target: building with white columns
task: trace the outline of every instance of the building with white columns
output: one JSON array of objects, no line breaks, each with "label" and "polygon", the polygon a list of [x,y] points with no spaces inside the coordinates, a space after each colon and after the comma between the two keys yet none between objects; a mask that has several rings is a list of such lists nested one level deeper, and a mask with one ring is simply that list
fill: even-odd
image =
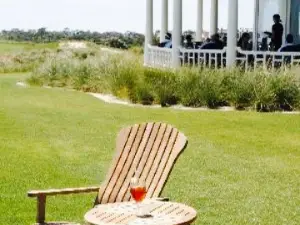
[{"label": "building with white columns", "polygon": [[[186,52],[189,54],[196,54],[200,55],[201,51],[200,49],[196,49],[192,52],[191,50],[187,51],[183,49],[181,45],[182,27],[182,0],[173,0],[173,30],[171,31],[172,35],[172,49],[159,48],[152,46],[153,34],[153,0],[146,0],[146,23],[144,61],[145,65],[156,66],[171,67],[175,68],[180,66],[181,60],[181,56]],[[296,41],[299,41],[300,33],[300,0],[254,0],[253,10],[254,18],[253,24],[254,38],[253,43],[254,51],[257,51],[257,34],[266,30],[270,31],[272,24],[272,15],[276,13],[280,14],[284,28],[284,36],[289,33],[293,34]],[[238,20],[238,3],[242,4],[242,0],[228,0],[227,43],[227,48],[222,50],[226,55],[225,59],[227,68],[234,65],[236,61]],[[206,1],[211,1],[210,20],[210,35],[217,33],[218,27],[218,0],[197,0],[197,20],[195,21],[196,41],[201,41],[203,30],[203,6]],[[164,41],[166,32],[168,31],[168,25],[169,0],[155,0],[157,1],[161,1],[161,25],[160,40]],[[221,51],[215,51],[215,54],[221,54]],[[268,10],[272,4],[273,11]],[[213,54],[210,50],[209,54]]]}]

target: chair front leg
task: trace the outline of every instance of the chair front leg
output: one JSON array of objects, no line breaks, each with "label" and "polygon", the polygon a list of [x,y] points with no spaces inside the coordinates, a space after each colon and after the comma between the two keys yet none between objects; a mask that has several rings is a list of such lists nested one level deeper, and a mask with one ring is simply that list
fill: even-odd
[{"label": "chair front leg", "polygon": [[42,194],[41,194],[37,196],[37,214],[36,221],[39,225],[39,223],[42,224],[45,222],[45,218],[46,202],[46,195]]}]

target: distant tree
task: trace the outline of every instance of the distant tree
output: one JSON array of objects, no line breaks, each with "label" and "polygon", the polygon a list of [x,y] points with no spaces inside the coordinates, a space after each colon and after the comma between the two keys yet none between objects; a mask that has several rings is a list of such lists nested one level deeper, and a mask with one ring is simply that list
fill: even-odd
[{"label": "distant tree", "polygon": [[[145,38],[143,34],[138,33],[130,31],[124,33],[116,32],[102,32],[104,33],[97,32],[78,30],[72,30],[68,28],[65,28],[61,31],[47,31],[46,27],[42,27],[36,30],[32,29],[26,31],[15,28],[10,30],[2,30],[0,33],[0,38],[4,40],[19,41],[45,42],[51,42],[63,40],[70,40],[89,41],[93,42],[97,44],[106,45],[112,47],[126,49],[135,46],[143,46]],[[154,38],[154,43],[157,43],[159,41],[157,33]]]},{"label": "distant tree", "polygon": [[47,32],[45,27],[41,27],[43,28],[39,28],[36,33],[36,36],[39,42],[45,42],[46,38]]}]

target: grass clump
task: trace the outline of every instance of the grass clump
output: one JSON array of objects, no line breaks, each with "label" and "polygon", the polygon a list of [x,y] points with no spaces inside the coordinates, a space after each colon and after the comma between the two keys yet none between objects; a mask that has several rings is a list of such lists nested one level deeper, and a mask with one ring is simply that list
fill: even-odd
[{"label": "grass clump", "polygon": [[142,55],[144,52],[144,48],[139,46],[132,46],[134,47],[130,47],[128,50],[137,55]]},{"label": "grass clump", "polygon": [[178,103],[179,97],[177,89],[178,87],[178,78],[176,73],[172,71],[157,69],[151,68],[148,68],[144,69],[144,83],[149,89],[153,95],[155,102],[160,104],[163,106],[173,105]]},{"label": "grass clump", "polygon": [[274,102],[275,108],[284,110],[289,111],[291,111],[300,106],[300,100],[299,81],[300,83],[299,74],[297,73],[293,74],[287,73],[281,73],[283,74],[278,74],[272,79],[271,84],[270,84],[273,90],[275,95]]},{"label": "grass clump", "polygon": [[74,88],[78,90],[93,92],[110,93],[120,98],[129,100],[134,103],[139,103],[148,105],[156,103],[162,106],[168,106],[176,104],[180,104],[191,107],[202,107],[217,108],[223,106],[232,106],[239,110],[252,109],[263,111],[294,110],[300,107],[300,79],[297,71],[289,70],[280,70],[271,72],[266,70],[244,71],[238,68],[230,69],[220,69],[216,70],[201,68],[181,68],[177,70],[172,70],[149,68],[143,66],[140,56],[127,52],[116,54],[93,49],[93,51],[85,50],[76,51],[72,50],[64,50],[55,54],[55,56],[51,56],[39,67],[35,69],[29,81],[33,83],[53,86]]},{"label": "grass clump", "polygon": [[187,69],[183,68],[179,74],[180,85],[179,86],[179,91],[181,98],[181,102],[184,106],[193,107],[201,107],[205,105],[205,104],[201,96],[202,96],[200,78],[200,71],[197,69]]},{"label": "grass clump", "polygon": [[242,73],[237,69],[233,69],[231,70],[224,70],[223,73],[222,87],[223,95],[224,99],[226,99],[230,105],[234,106],[236,109],[243,110],[255,104],[255,95],[254,91],[255,81],[255,77],[251,74],[247,72],[246,73]]},{"label": "grass clump", "polygon": [[41,49],[43,50],[38,50],[26,51],[18,52],[7,54],[0,56],[0,73],[4,73],[25,72],[29,72],[40,65],[41,64],[45,62],[46,58],[51,58],[51,54],[52,56],[54,52],[54,50],[48,49]]},{"label": "grass clump", "polygon": [[135,103],[138,101],[137,91],[139,86],[141,82],[140,78],[142,77],[138,76],[142,73],[142,67],[140,66],[134,61],[125,62],[125,61],[121,62],[115,61],[115,66],[109,71],[107,71],[109,76],[108,76],[111,89],[111,92],[115,95],[123,99],[128,99]]},{"label": "grass clump", "polygon": [[223,74],[219,71],[217,71],[206,69],[200,69],[196,68],[194,69],[188,68],[184,68],[179,72],[180,82],[179,86],[180,98],[180,102],[185,106],[197,107],[206,106],[210,108],[216,108],[223,105],[224,100],[223,99],[221,86],[223,78]]}]

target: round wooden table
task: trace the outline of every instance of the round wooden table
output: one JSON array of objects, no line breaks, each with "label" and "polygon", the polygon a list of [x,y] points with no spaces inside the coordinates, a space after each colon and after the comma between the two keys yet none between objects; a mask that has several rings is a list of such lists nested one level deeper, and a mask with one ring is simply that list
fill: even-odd
[{"label": "round wooden table", "polygon": [[130,202],[114,203],[98,205],[96,206],[85,214],[85,220],[88,224],[99,225],[165,225],[187,225],[192,223],[196,218],[197,214],[196,210],[190,207],[180,203],[172,202],[165,202],[153,200],[144,200],[141,206],[143,211],[152,216],[145,218],[140,218],[136,216],[137,208],[135,202]]}]

